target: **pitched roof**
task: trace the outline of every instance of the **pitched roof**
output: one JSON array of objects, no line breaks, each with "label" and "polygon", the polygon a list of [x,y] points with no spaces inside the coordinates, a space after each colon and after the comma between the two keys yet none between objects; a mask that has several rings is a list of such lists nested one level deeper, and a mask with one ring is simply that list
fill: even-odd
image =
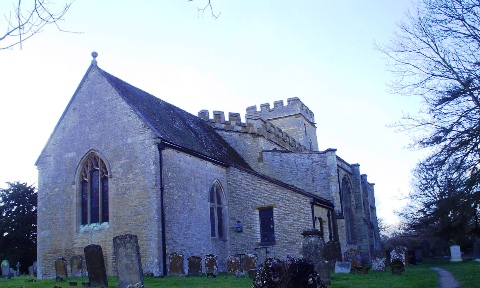
[{"label": "pitched roof", "polygon": [[162,140],[185,151],[218,161],[225,164],[251,170],[249,166],[241,156],[209,125],[203,120],[140,89],[133,86],[101,69],[97,68],[105,78],[116,90],[121,96],[132,108],[153,130]]}]

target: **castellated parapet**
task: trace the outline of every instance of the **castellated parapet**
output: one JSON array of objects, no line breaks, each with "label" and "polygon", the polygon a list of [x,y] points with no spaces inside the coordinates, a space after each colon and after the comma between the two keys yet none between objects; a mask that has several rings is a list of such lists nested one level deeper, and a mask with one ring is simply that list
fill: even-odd
[{"label": "castellated parapet", "polygon": [[262,136],[280,146],[291,151],[300,152],[308,151],[308,149],[294,138],[275,125],[259,117],[250,116],[250,117],[246,119],[246,123],[241,122],[241,117],[239,113],[235,113],[229,112],[228,120],[225,119],[225,115],[223,111],[213,111],[213,118],[211,119],[208,110],[202,110],[198,113],[198,117],[204,120],[215,129],[245,133],[247,133]]},{"label": "castellated parapet", "polygon": [[254,118],[258,117],[267,120],[285,117],[299,114],[303,116],[313,125],[315,124],[314,117],[314,113],[297,97],[287,98],[287,104],[285,107],[283,100],[275,101],[274,103],[274,107],[270,109],[270,103],[265,103],[260,105],[260,111],[257,111],[256,106],[251,106],[247,108],[246,118]]}]

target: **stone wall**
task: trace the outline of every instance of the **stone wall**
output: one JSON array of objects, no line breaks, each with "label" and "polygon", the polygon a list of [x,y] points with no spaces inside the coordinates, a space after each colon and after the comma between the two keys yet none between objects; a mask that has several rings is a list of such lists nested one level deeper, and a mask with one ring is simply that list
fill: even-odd
[{"label": "stone wall", "polygon": [[[219,269],[224,272],[228,255],[229,236],[234,224],[228,223],[226,219],[229,213],[230,201],[226,202],[230,195],[226,177],[226,168],[175,150],[166,148],[163,152],[163,178],[165,190],[165,204],[167,255],[173,252],[183,254],[186,259],[191,256],[198,256],[202,257],[207,254],[214,254],[219,256]],[[210,213],[209,190],[217,180],[223,190],[225,207],[224,212],[224,238],[212,238],[210,232]],[[185,259],[185,272],[187,267],[187,263]]]},{"label": "stone wall", "polygon": [[[231,253],[258,253],[260,262],[265,258],[264,250],[255,250],[258,246],[260,239],[259,214],[258,209],[264,207],[273,207],[274,219],[275,238],[276,244],[269,247],[270,251],[269,257],[286,258],[287,254],[293,257],[301,257],[300,252],[302,239],[301,232],[308,228],[312,228],[312,218],[309,198],[269,181],[260,178],[250,173],[229,167],[227,177],[230,195],[229,200],[229,219],[231,228],[239,219],[243,226],[243,233],[230,233],[230,237]],[[321,215],[326,214],[326,211]]]},{"label": "stone wall", "polygon": [[[90,244],[102,245],[108,275],[114,275],[114,263],[112,245],[112,238],[125,233],[137,234],[141,249],[144,272],[153,272],[158,269],[159,249],[157,240],[159,231],[157,218],[159,198],[158,175],[158,154],[153,134],[109,84],[93,69],[84,80],[69,104],[37,162],[39,172],[38,195],[38,274],[40,278],[51,278],[55,276],[54,263],[55,259],[62,256],[67,259],[74,255],[83,255],[83,248]],[[80,225],[80,200],[78,170],[84,156],[93,149],[105,160],[109,169],[109,223]]]}]

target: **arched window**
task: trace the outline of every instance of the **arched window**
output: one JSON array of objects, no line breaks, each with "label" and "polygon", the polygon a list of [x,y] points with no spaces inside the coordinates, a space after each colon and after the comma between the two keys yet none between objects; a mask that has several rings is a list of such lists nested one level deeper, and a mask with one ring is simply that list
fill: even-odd
[{"label": "arched window", "polygon": [[354,211],[352,205],[352,191],[350,182],[347,176],[344,176],[342,180],[341,189],[342,193],[341,197],[342,203],[342,210],[344,215],[346,232],[347,241],[350,245],[356,243],[356,237],[355,224]]},{"label": "arched window", "polygon": [[92,153],[87,157],[85,158],[80,171],[80,186],[81,208],[81,225],[86,225],[94,223],[101,223],[109,221],[108,196],[109,190],[109,173],[104,161],[96,153]]},{"label": "arched window", "polygon": [[218,181],[215,182],[210,189],[209,193],[210,211],[211,236],[213,238],[224,238],[224,203],[222,187]]}]

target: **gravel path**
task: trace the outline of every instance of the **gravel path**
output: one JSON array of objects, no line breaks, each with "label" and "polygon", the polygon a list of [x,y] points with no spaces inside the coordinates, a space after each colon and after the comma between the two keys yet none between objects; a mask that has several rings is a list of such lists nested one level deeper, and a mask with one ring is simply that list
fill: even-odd
[{"label": "gravel path", "polygon": [[455,277],[449,272],[445,270],[438,267],[433,267],[430,269],[437,271],[439,275],[439,288],[456,288],[461,287],[461,283],[455,279]]}]

